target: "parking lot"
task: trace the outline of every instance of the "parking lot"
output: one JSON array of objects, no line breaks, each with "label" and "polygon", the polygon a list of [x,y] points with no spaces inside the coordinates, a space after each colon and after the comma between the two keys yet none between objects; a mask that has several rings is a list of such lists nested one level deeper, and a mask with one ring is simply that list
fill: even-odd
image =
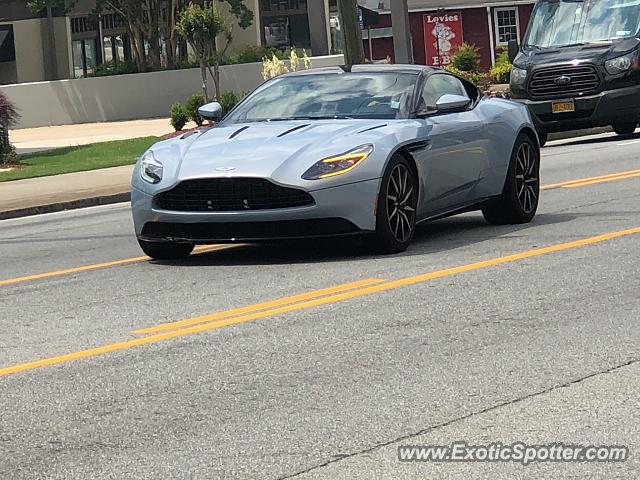
[{"label": "parking lot", "polygon": [[[412,246],[403,254],[375,257],[356,243],[322,241],[277,245],[203,246],[186,261],[160,263],[142,257],[133,234],[129,204],[118,204],[0,222],[0,478],[15,479],[215,479],[484,478],[623,479],[640,478],[638,397],[640,393],[640,137],[623,138],[609,134],[552,142],[542,150],[543,199],[535,222],[520,226],[490,227],[477,212],[422,225]],[[448,445],[456,440],[475,444],[515,442],[629,446],[631,458],[625,463],[541,463],[526,467],[510,463],[400,463],[396,457],[399,445]]]}]

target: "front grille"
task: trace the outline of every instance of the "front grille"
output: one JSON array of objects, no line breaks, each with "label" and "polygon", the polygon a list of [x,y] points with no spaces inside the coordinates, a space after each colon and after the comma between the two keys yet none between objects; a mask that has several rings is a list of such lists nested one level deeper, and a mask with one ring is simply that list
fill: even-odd
[{"label": "front grille", "polygon": [[[600,85],[600,78],[595,68],[590,65],[580,65],[578,66],[567,66],[542,68],[535,71],[529,83],[529,90],[532,96],[537,97],[562,96],[573,96],[585,93],[594,92],[598,90]],[[561,80],[564,76],[571,81]]]},{"label": "front grille", "polygon": [[261,240],[331,236],[358,233],[359,229],[351,222],[342,218],[326,218],[324,219],[276,221],[268,222],[241,222],[219,223],[184,223],[150,222],[146,223],[143,228],[142,236],[151,239],[165,239],[169,238],[205,242],[217,241],[216,242],[239,240]]},{"label": "front grille", "polygon": [[301,207],[315,204],[313,198],[307,193],[303,191],[279,186],[265,179],[243,178],[213,178],[183,181],[171,190],[160,193],[155,200],[157,207],[164,210],[192,212],[214,212],[262,210]]}]

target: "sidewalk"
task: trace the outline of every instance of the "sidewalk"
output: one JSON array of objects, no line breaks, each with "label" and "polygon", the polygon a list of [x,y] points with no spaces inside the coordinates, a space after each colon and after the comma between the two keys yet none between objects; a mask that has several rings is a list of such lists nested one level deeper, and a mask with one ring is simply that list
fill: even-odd
[{"label": "sidewalk", "polygon": [[130,197],[130,187],[133,165],[30,179],[5,182],[0,183],[0,220],[36,214],[124,201],[128,201]]},{"label": "sidewalk", "polygon": [[[130,195],[130,184],[133,165],[126,166],[0,183],[0,219],[11,218],[128,200]],[[28,153],[78,145],[151,136],[161,136],[172,131],[168,118],[157,119],[58,126],[14,130],[10,132],[10,137],[19,154]]]},{"label": "sidewalk", "polygon": [[10,138],[16,149],[18,154],[30,153],[64,147],[83,145],[102,142],[152,136],[161,136],[173,131],[167,118],[156,119],[85,124],[45,127],[14,130],[10,131]]}]

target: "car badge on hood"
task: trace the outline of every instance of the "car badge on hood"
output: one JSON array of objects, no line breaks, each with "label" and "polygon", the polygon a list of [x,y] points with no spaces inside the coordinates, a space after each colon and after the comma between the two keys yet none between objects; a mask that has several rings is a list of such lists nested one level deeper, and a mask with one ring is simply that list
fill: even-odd
[{"label": "car badge on hood", "polygon": [[224,172],[236,170],[236,167],[218,167],[214,169],[217,171]]}]

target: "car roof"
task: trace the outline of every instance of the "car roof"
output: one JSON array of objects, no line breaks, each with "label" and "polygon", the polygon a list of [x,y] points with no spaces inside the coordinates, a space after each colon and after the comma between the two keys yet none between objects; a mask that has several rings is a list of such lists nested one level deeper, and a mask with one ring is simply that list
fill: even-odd
[{"label": "car roof", "polygon": [[[351,72],[356,73],[408,73],[413,74],[428,73],[438,70],[430,67],[422,65],[402,64],[384,64],[363,64],[355,65],[351,68]],[[346,72],[343,66],[330,66],[332,67],[313,68],[315,69],[297,71],[286,74],[284,76],[312,75],[317,74],[342,74]]]}]

